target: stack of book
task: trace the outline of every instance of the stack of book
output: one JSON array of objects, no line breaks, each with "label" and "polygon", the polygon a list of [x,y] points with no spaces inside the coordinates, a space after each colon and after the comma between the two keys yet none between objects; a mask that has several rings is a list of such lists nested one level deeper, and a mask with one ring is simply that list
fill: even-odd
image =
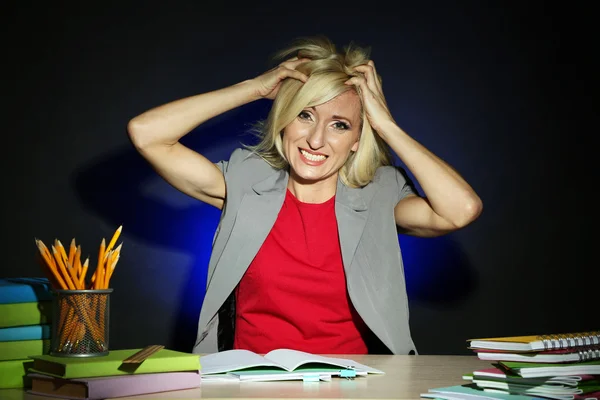
[{"label": "stack of book", "polygon": [[477,398],[494,398],[512,400],[540,398],[544,399],[571,400],[600,399],[600,331],[560,334],[469,339],[469,349],[473,350],[479,359],[492,362],[490,367],[462,375],[462,378],[470,383],[464,385],[432,389],[421,397],[449,399],[454,396]]},{"label": "stack of book", "polygon": [[27,387],[26,371],[31,362],[28,356],[48,354],[50,347],[52,308],[52,297],[50,282],[45,278],[5,278],[0,280],[0,389]]},{"label": "stack of book", "polygon": [[27,392],[35,396],[29,397],[34,399],[38,396],[48,396],[61,398],[93,400],[191,389],[199,387],[201,378],[199,355],[171,350],[162,348],[142,359],[131,361],[133,357],[145,349],[110,350],[108,355],[89,357],[62,357],[47,355],[31,356],[33,363],[28,372],[28,377],[31,381],[31,388]]}]

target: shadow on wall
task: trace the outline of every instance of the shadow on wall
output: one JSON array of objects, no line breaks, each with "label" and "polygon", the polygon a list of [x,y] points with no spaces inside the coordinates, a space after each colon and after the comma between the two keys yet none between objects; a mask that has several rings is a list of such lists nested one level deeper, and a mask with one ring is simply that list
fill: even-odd
[{"label": "shadow on wall", "polygon": [[[77,170],[72,178],[72,184],[84,207],[111,225],[116,226],[123,224],[128,234],[152,247],[158,247],[184,254],[192,259],[190,271],[179,292],[179,299],[176,303],[174,326],[170,327],[171,336],[165,346],[182,351],[191,351],[196,338],[198,318],[203,299],[208,265],[214,232],[221,212],[215,208],[190,199],[169,186],[169,190],[165,190],[165,186],[151,186],[149,182],[163,181],[132,146],[122,151],[97,160]],[[422,239],[400,236],[400,241],[404,258],[409,296],[411,301],[430,302],[447,305],[468,295],[472,288],[473,282],[468,263],[455,243],[447,237],[432,239]],[[182,140],[184,144],[198,151],[214,161],[228,158],[232,150],[241,143],[248,143],[253,139],[247,132],[250,122],[265,116],[268,111],[266,104],[258,102],[241,107],[233,112],[209,121]],[[146,254],[133,255],[142,265],[121,270],[120,275],[123,281],[134,282],[144,275],[144,259]],[[160,297],[161,287],[145,289],[154,295]],[[143,283],[157,284],[146,277]]]},{"label": "shadow on wall", "polygon": [[473,290],[476,284],[476,277],[468,259],[458,244],[454,241],[450,235],[433,238],[422,238],[400,235],[399,240],[402,251],[408,295],[411,302],[420,302],[426,304],[434,304],[438,307],[448,307],[467,298]]},{"label": "shadow on wall", "polygon": [[[124,232],[150,247],[158,248],[185,256],[187,274],[174,289],[178,300],[168,300],[174,310],[169,310],[174,317],[169,338],[162,343],[175,350],[191,351],[196,338],[198,317],[203,299],[209,258],[214,234],[221,212],[213,207],[197,201],[177,191],[165,182],[129,142],[128,148],[92,161],[87,165],[76,170],[71,180],[73,187],[84,208],[113,226],[124,225]],[[253,137],[247,133],[250,122],[265,115],[264,104],[257,102],[220,117],[209,121],[183,139],[182,143],[215,161],[228,158],[232,150]],[[145,308],[141,314],[149,318],[154,317],[157,310],[151,307],[165,307],[164,292],[156,275],[146,269],[150,257],[149,252],[139,248],[128,248],[127,256],[134,260],[131,267],[120,269],[118,281],[138,283],[127,296]],[[168,265],[164,268],[176,269],[178,265]],[[128,136],[123,128],[123,137]],[[130,325],[134,320],[128,319]]]}]

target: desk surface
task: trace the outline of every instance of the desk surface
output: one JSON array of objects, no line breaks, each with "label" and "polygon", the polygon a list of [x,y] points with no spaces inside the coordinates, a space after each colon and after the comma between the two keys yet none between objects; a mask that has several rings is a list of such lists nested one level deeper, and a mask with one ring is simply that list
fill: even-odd
[{"label": "desk surface", "polygon": [[[281,398],[308,399],[329,399],[333,398],[354,399],[421,399],[420,394],[429,391],[427,389],[467,383],[462,378],[463,374],[472,372],[477,369],[490,367],[489,362],[480,360],[475,356],[431,356],[420,355],[416,356],[384,355],[356,355],[344,356],[336,355],[336,357],[344,357],[384,371],[386,375],[371,375],[350,380],[335,378],[330,382],[305,383],[300,381],[274,382],[203,382],[199,388],[187,390],[118,398],[117,400],[176,399],[257,399]],[[57,400],[54,398],[28,395],[22,390],[0,390],[0,398],[4,400]]]}]

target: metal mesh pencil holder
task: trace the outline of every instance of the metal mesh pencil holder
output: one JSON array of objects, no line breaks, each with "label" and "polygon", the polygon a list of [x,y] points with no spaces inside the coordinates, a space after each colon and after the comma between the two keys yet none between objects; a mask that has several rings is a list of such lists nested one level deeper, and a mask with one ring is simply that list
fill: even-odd
[{"label": "metal mesh pencil holder", "polygon": [[107,355],[109,351],[109,336],[110,294],[114,289],[101,289],[99,290],[55,290],[53,298],[53,312],[52,333],[50,355],[68,357],[90,357]]}]

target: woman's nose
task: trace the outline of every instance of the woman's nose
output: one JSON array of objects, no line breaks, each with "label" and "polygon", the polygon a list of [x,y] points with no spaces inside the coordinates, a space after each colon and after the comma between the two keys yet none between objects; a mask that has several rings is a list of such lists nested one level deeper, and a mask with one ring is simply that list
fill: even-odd
[{"label": "woman's nose", "polygon": [[311,148],[311,149],[315,150],[320,148],[323,147],[324,143],[325,135],[324,128],[317,126],[310,132],[310,133],[308,137],[307,138],[307,142]]}]

